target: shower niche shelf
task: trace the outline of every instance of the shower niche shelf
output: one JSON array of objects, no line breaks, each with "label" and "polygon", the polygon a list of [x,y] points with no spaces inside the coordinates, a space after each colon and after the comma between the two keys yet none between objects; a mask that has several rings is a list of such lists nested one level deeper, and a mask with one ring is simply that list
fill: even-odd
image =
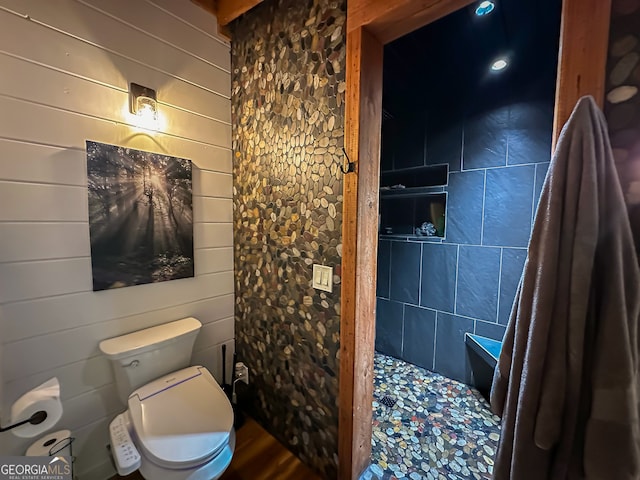
[{"label": "shower niche shelf", "polygon": [[439,186],[429,187],[425,186],[425,187],[392,188],[385,190],[381,190],[380,193],[381,198],[398,197],[425,196],[428,195],[435,195],[444,193],[444,186]]},{"label": "shower niche shelf", "polygon": [[[381,173],[380,208],[380,221],[379,230],[380,238],[428,241],[442,241],[444,235],[447,194],[444,187],[447,183],[448,165],[435,165],[437,166],[420,167]],[[429,236],[416,233],[416,229],[425,223],[431,223],[435,228],[437,234]]]},{"label": "shower niche shelf", "polygon": [[448,165],[444,165],[426,166],[381,173],[380,180],[380,191],[381,197],[404,195],[425,195],[443,192],[443,186],[447,184]]}]

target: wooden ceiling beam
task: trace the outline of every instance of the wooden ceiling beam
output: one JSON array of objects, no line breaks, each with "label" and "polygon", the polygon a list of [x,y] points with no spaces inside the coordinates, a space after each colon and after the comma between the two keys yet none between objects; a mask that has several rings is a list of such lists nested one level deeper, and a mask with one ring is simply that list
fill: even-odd
[{"label": "wooden ceiling beam", "polygon": [[214,0],[217,5],[216,14],[219,25],[223,26],[227,25],[237,18],[262,2],[264,0]]},{"label": "wooden ceiling beam", "polygon": [[384,44],[388,43],[404,35],[470,4],[475,0],[350,0],[348,4],[348,10],[347,31],[351,31],[361,27],[365,28]]},{"label": "wooden ceiling beam", "polygon": [[210,13],[214,15],[216,15],[216,0],[191,0],[192,2],[193,3],[199,6]]},{"label": "wooden ceiling beam", "polygon": [[192,2],[198,5],[205,10],[216,16],[219,26],[225,26],[227,25],[237,18],[262,2],[264,0],[192,0]]}]

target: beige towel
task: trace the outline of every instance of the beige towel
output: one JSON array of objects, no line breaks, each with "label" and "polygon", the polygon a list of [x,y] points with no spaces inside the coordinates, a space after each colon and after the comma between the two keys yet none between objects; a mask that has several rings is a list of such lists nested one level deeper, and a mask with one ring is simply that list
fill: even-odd
[{"label": "beige towel", "polygon": [[631,231],[602,113],[590,96],[580,99],[561,135],[541,196],[523,275],[514,303],[501,354],[494,375],[491,399],[492,410],[502,417],[502,432],[494,470],[494,480],[596,479],[601,480],[636,480],[640,478],[640,447],[638,359],[638,317],[640,313],[640,274]]}]

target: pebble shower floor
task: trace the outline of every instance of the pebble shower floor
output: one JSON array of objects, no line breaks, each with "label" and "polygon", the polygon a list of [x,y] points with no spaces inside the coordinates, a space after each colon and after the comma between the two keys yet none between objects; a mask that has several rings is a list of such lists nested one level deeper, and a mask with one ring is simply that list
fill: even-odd
[{"label": "pebble shower floor", "polygon": [[374,369],[372,464],[362,479],[398,480],[403,479],[419,480],[423,479],[432,480],[492,479],[493,461],[500,434],[499,418],[492,414],[486,401],[476,390],[464,384],[397,359],[376,353]]}]

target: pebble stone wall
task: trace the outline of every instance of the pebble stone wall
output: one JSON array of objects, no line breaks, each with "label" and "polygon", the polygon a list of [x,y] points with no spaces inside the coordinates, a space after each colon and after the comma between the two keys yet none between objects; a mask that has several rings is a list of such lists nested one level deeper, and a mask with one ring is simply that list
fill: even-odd
[{"label": "pebble stone wall", "polygon": [[[251,374],[251,388],[242,395],[251,415],[307,464],[327,478],[337,478],[337,462],[339,345],[342,204],[342,174],[339,169],[342,160],[345,78],[345,35],[346,5],[343,0],[268,0],[232,24],[232,113],[234,165],[234,227],[236,348],[239,359],[248,364]],[[320,292],[311,287],[312,263],[334,266],[333,293]]]},{"label": "pebble stone wall", "polygon": [[636,248],[640,253],[640,76],[640,0],[613,0],[606,83],[607,91],[605,106],[605,113],[609,126],[611,141],[625,198],[628,206],[632,226],[636,240]]}]

